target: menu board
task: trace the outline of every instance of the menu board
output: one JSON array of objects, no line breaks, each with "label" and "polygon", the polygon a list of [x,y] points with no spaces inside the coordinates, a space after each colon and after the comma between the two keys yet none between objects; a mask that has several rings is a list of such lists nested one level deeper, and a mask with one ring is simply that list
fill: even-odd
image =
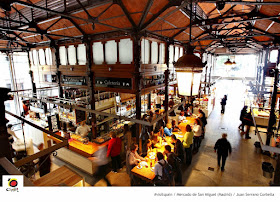
[{"label": "menu board", "polygon": [[59,130],[60,128],[59,121],[59,117],[57,113],[56,115],[48,116],[48,118],[49,130],[55,132]]},{"label": "menu board", "polygon": [[85,120],[86,120],[86,112],[84,111],[79,110],[75,109],[76,120],[76,124],[77,124]]}]

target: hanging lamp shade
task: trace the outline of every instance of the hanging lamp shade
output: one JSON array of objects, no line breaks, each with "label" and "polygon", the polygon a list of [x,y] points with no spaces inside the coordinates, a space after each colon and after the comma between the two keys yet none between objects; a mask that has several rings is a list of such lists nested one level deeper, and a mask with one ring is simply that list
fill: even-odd
[{"label": "hanging lamp shade", "polygon": [[235,65],[237,63],[234,61],[233,60],[232,65]]},{"label": "hanging lamp shade", "polygon": [[230,61],[229,57],[228,60],[223,64],[227,65],[231,65],[234,64]]},{"label": "hanging lamp shade", "polygon": [[177,60],[174,64],[175,69],[177,74],[177,81],[179,94],[185,96],[193,96],[198,95],[200,83],[201,75],[204,65],[201,59],[197,56],[193,54],[193,49],[189,47],[187,53],[185,54]]}]

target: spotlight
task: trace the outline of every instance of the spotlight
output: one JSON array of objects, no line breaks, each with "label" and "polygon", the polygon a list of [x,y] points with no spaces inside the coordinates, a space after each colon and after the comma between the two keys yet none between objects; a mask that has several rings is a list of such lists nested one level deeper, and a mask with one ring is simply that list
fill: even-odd
[{"label": "spotlight", "polygon": [[216,8],[219,10],[223,10],[225,6],[225,2],[221,1],[217,1],[216,4]]}]

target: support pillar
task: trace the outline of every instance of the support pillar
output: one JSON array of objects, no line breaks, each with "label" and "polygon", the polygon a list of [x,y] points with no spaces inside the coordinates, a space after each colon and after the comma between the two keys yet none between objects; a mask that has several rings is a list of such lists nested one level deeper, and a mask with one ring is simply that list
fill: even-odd
[{"label": "support pillar", "polygon": [[36,88],[36,84],[34,82],[34,78],[33,71],[31,69],[31,65],[32,67],[29,53],[27,53],[28,57],[29,71],[30,76],[31,80],[32,87],[33,97],[38,97],[36,95],[37,91]]},{"label": "support pillar", "polygon": [[148,110],[151,110],[151,91],[148,95]]},{"label": "support pillar", "polygon": [[[133,37],[133,44],[134,62],[135,85],[136,103],[136,119],[141,119],[141,94],[140,83],[141,77],[140,73],[141,63],[141,36],[137,33],[135,33]],[[139,139],[141,130],[141,124],[137,124],[136,122],[136,142],[139,143]],[[140,141],[139,148],[140,153],[142,150],[142,145]]]},{"label": "support pillar", "polygon": [[[169,59],[170,55],[169,56],[170,42],[168,42],[167,41],[166,46],[165,62],[167,66],[167,70],[164,72],[165,76],[165,105],[164,103],[165,112],[169,111],[168,110],[168,106],[169,98],[168,93],[169,95],[169,61],[170,63]],[[167,124],[168,122],[168,115],[170,114],[166,114],[165,121]]]},{"label": "support pillar", "polygon": [[274,175],[274,179],[272,183],[273,186],[280,186],[280,154],[278,154],[276,162],[276,166]]},{"label": "support pillar", "polygon": [[[92,62],[92,46],[90,40],[85,36],[86,55],[87,63],[86,62],[87,67],[88,79],[88,87],[90,98],[90,106],[92,110],[95,110],[95,96],[94,85],[95,81],[94,78],[94,74],[91,70]],[[92,137],[93,139],[97,137],[97,131],[96,118],[96,114],[91,114],[92,116],[91,124],[92,126]]]},{"label": "support pillar", "polygon": [[54,48],[54,51],[56,63],[57,74],[56,72],[57,78],[58,87],[59,93],[59,97],[62,98],[63,98],[63,91],[61,83],[61,72],[59,70],[60,62],[59,49],[58,45],[56,45],[52,48]]},{"label": "support pillar", "polygon": [[12,162],[12,152],[8,137],[8,135],[6,125],[8,121],[6,120],[5,115],[5,107],[4,102],[9,99],[9,96],[7,95],[10,90],[6,88],[0,88],[0,95],[1,93],[0,100],[0,157],[5,157],[10,161]]},{"label": "support pillar", "polygon": [[272,95],[271,104],[271,108],[270,112],[269,121],[267,129],[267,134],[266,145],[270,145],[270,140],[271,138],[274,134],[273,130],[273,126],[276,122],[275,109],[277,94],[277,87],[279,74],[279,70],[277,69],[275,69],[274,81],[274,85]]}]

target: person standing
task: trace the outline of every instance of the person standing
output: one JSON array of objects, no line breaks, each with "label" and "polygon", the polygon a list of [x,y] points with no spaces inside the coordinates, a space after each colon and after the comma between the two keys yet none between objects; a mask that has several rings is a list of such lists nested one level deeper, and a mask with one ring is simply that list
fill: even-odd
[{"label": "person standing", "polygon": [[214,149],[216,153],[217,150],[217,155],[218,165],[220,168],[220,161],[222,157],[222,162],[221,171],[224,171],[225,164],[226,162],[226,158],[227,158],[230,153],[231,155],[232,150],[231,145],[228,141],[227,139],[227,135],[228,134],[224,133],[222,134],[222,138],[218,139],[216,143]]},{"label": "person standing", "polygon": [[124,124],[124,133],[123,131],[124,139],[124,146],[125,150],[123,151],[128,151],[130,146],[132,143],[132,134],[129,128],[128,124]]},{"label": "person standing", "polygon": [[193,127],[194,137],[194,152],[198,152],[200,145],[202,133],[202,127],[201,127],[199,119],[195,119],[195,123]]},{"label": "person standing", "polygon": [[157,95],[155,99],[156,108],[159,109],[161,109],[161,97],[159,93],[157,93]]},{"label": "person standing", "polygon": [[244,117],[247,112],[247,106],[244,106],[242,110],[241,109],[240,118],[241,123],[238,128],[243,132],[244,132],[244,124],[245,126],[244,121]]},{"label": "person standing", "polygon": [[120,157],[121,147],[121,139],[118,137],[116,137],[116,133],[114,132],[110,132],[110,135],[111,139],[108,144],[107,157],[111,157],[112,163],[112,172],[117,173],[117,170],[121,168],[121,161]]},{"label": "person standing", "polygon": [[192,152],[193,138],[194,134],[192,130],[190,125],[188,124],[186,127],[186,132],[184,136],[183,145],[184,149],[185,147],[186,159],[186,164],[189,165],[191,164],[192,158]]},{"label": "person standing", "polygon": [[182,142],[179,139],[178,140],[174,134],[171,137],[171,143],[174,144],[174,153],[179,160],[181,161],[181,164],[184,160],[184,150]]},{"label": "person standing", "polygon": [[182,185],[182,173],[180,165],[180,162],[178,161],[176,156],[175,153],[171,152],[171,147],[170,145],[166,145],[165,148],[164,154],[165,154],[167,158],[167,162],[172,166],[172,170],[174,175],[174,179],[175,185]]},{"label": "person standing", "polygon": [[84,138],[88,136],[88,134],[91,130],[89,126],[87,124],[86,126],[86,121],[82,121],[80,126],[78,127],[77,128],[75,132],[75,134],[80,136]]},{"label": "person standing", "polygon": [[207,124],[207,119],[205,113],[201,110],[203,109],[199,109],[198,112],[199,112],[198,116],[202,123],[202,138],[204,138],[205,134],[205,127]]},{"label": "person standing", "polygon": [[227,97],[225,94],[221,101],[221,113],[224,114],[225,110],[225,106],[227,101]]}]

